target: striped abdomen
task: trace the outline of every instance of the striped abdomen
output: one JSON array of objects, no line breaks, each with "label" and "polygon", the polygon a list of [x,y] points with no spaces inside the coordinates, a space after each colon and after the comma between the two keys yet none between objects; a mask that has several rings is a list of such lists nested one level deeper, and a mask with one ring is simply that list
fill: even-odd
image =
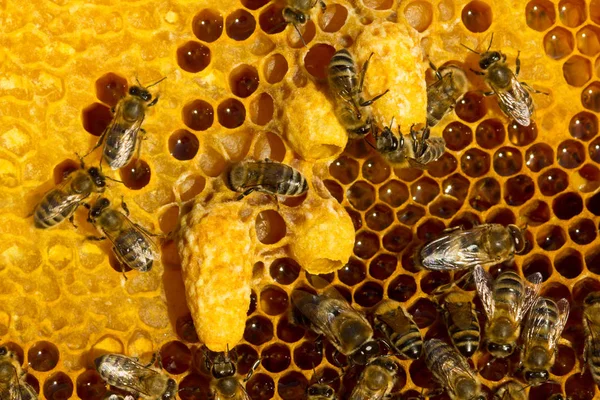
[{"label": "striped abdomen", "polygon": [[477,316],[475,310],[470,302],[462,303],[450,303],[446,305],[446,311],[445,316],[449,334],[452,341],[457,350],[466,357],[470,357],[478,350],[480,339],[480,328]]},{"label": "striped abdomen", "polygon": [[60,189],[55,188],[46,194],[36,208],[34,214],[34,223],[37,228],[44,229],[49,228],[58,224],[71,217],[80,203],[72,201],[73,196]]},{"label": "striped abdomen", "polygon": [[328,68],[328,78],[331,91],[336,95],[344,95],[344,97],[349,97],[354,94],[355,94],[358,89],[358,81],[356,65],[352,56],[345,48],[335,53],[330,61]]},{"label": "striped abdomen", "polygon": [[529,318],[537,321],[535,325],[534,333],[531,337],[531,346],[542,345],[548,343],[558,319],[558,308],[555,302],[549,299],[544,298],[540,298],[536,304],[532,308],[530,312]]},{"label": "striped abdomen", "polygon": [[425,150],[421,156],[416,160],[422,164],[427,164],[435,161],[444,154],[445,150],[445,140],[440,137],[431,137],[425,141],[426,146]]},{"label": "striped abdomen", "polygon": [[229,185],[234,191],[242,192],[251,188],[266,193],[274,195],[291,196],[298,196],[304,194],[308,189],[307,181],[301,173],[288,165],[274,162],[264,161],[266,162],[243,162],[234,165],[229,173]]},{"label": "striped abdomen", "polygon": [[494,283],[493,294],[496,310],[502,310],[504,314],[509,310],[519,308],[515,305],[522,303],[525,289],[520,276],[512,271],[505,271],[499,275]]},{"label": "striped abdomen", "polygon": [[412,319],[408,317],[402,309],[399,308],[382,314],[376,314],[375,321],[375,328],[380,330],[388,338],[395,350],[397,352],[411,359],[417,359],[421,354],[423,343],[421,334],[417,326]]},{"label": "striped abdomen", "polygon": [[153,266],[152,248],[145,237],[138,229],[131,227],[122,231],[114,240],[114,250],[122,261],[129,267],[143,272],[149,271]]}]

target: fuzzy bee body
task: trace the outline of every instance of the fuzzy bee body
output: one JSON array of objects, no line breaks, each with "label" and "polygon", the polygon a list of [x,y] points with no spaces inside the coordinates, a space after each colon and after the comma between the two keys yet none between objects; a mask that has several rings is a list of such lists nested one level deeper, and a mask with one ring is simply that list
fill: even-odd
[{"label": "fuzzy bee body", "polygon": [[102,193],[105,189],[105,177],[95,166],[85,170],[82,164],[81,168],[69,174],[61,184],[47,192],[34,210],[34,223],[36,228],[43,229],[52,227],[72,217],[74,213],[80,204],[93,193]]},{"label": "fuzzy bee body", "polygon": [[17,354],[4,346],[0,346],[0,399],[13,400],[37,400],[38,396],[34,389],[24,380],[26,374],[23,370],[19,361]]},{"label": "fuzzy bee body", "polygon": [[549,371],[553,364],[554,364],[558,340],[565,326],[569,312],[569,304],[566,299],[562,299],[556,303],[551,299],[540,297],[532,307],[527,320],[524,331],[524,344],[521,354],[521,361],[524,371],[524,377],[527,382],[533,385],[541,384],[549,379]]},{"label": "fuzzy bee body", "polygon": [[[242,383],[235,376],[237,369],[235,364],[231,359],[228,352],[219,352],[214,359],[211,360],[206,356],[206,365],[212,376],[214,378],[210,386],[215,400],[251,400]],[[260,362],[259,358],[252,367],[245,381],[249,379]]]},{"label": "fuzzy bee body", "polygon": [[310,19],[309,12],[315,7],[317,3],[320,3],[322,9],[326,8],[324,1],[320,0],[287,0],[287,5],[282,11],[283,16],[285,21],[288,23],[303,25]]},{"label": "fuzzy bee body", "polygon": [[593,292],[586,296],[584,303],[583,324],[585,332],[585,338],[584,359],[587,363],[594,381],[598,384],[600,384],[600,295]]},{"label": "fuzzy bee body", "polygon": [[494,400],[527,400],[527,394],[524,387],[518,383],[514,381],[509,381],[499,387],[494,394]]},{"label": "fuzzy bee body", "polygon": [[398,369],[397,365],[390,357],[380,356],[369,362],[361,374],[358,382],[348,399],[353,400],[380,400],[386,398],[392,390],[395,383]]},{"label": "fuzzy bee body", "polygon": [[400,304],[390,300],[384,302],[375,310],[374,314],[375,328],[383,332],[396,352],[412,359],[418,359],[421,353],[423,344],[422,336],[418,327],[414,321],[404,310]]},{"label": "fuzzy bee body", "polygon": [[434,376],[442,385],[452,400],[483,400],[486,398],[483,393],[481,388],[481,384],[471,370],[466,359],[457,352],[450,346],[438,339],[430,339],[424,343],[424,358],[427,366]]},{"label": "fuzzy bee body", "polygon": [[141,365],[134,359],[118,354],[106,354],[95,359],[95,363],[96,369],[104,381],[117,388],[139,395],[144,400],[174,399],[177,391],[177,386],[176,382],[165,374],[152,368]]},{"label": "fuzzy bee body", "polygon": [[304,194],[308,189],[308,183],[302,174],[295,169],[285,164],[269,161],[244,161],[233,164],[227,175],[227,185],[234,191],[242,193],[241,198],[255,191],[266,193],[275,196],[279,195],[284,196],[299,196]]},{"label": "fuzzy bee body", "polygon": [[455,66],[448,66],[437,69],[434,65],[430,63],[431,67],[436,73],[437,80],[427,88],[427,125],[430,127],[437,125],[442,119],[445,116],[453,110],[456,103],[467,90],[467,78],[465,72],[461,69]]},{"label": "fuzzy bee body", "polygon": [[474,306],[469,298],[462,293],[453,292],[445,297],[443,305],[444,311],[444,317],[452,342],[458,351],[467,358],[472,356],[478,350],[480,339],[480,328],[476,312]]},{"label": "fuzzy bee body", "polygon": [[336,400],[337,398],[336,394],[333,388],[326,384],[322,383],[316,383],[308,387],[307,392],[307,400]]},{"label": "fuzzy bee body", "polygon": [[429,129],[427,128],[421,131],[420,135],[411,128],[410,136],[403,136],[400,130],[398,136],[394,135],[390,127],[385,126],[381,134],[376,127],[372,130],[376,143],[376,148],[381,155],[393,165],[400,167],[408,166],[420,169],[427,169],[428,164],[435,161],[445,153],[445,140],[440,137],[429,137]]}]

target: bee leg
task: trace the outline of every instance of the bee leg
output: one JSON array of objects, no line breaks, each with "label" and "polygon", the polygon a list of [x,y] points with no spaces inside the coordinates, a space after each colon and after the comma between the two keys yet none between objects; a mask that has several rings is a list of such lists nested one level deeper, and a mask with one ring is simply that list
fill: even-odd
[{"label": "bee leg", "polygon": [[106,239],[107,238],[103,236],[103,237],[92,236],[88,236],[87,235],[86,240],[93,241],[101,241]]},{"label": "bee leg", "polygon": [[302,42],[305,48],[307,45],[305,41],[301,32],[298,27],[295,23],[292,23]]},{"label": "bee leg", "polygon": [[489,91],[487,92],[482,92],[482,94],[484,97],[488,97],[495,94],[493,91]]},{"label": "bee leg", "polygon": [[530,91],[537,94],[542,94],[549,95],[549,93],[541,91],[535,89],[525,82],[519,82]]},{"label": "bee leg", "polygon": [[129,217],[130,213],[130,209],[129,211],[127,204],[124,201],[124,196],[122,195],[121,207],[123,210],[126,216]]},{"label": "bee leg", "polygon": [[76,229],[79,227],[75,224],[74,219],[74,215],[71,215],[69,218],[69,222],[72,224],[75,229]]},{"label": "bee leg", "polygon": [[322,11],[323,12],[325,11],[327,6],[325,2],[322,0],[318,0],[319,3]]},{"label": "bee leg", "polygon": [[158,103],[159,96],[158,94],[147,106],[147,107],[151,107],[155,105],[156,105],[157,101]]},{"label": "bee leg", "polygon": [[517,78],[520,72],[520,66],[521,68],[520,60],[520,49],[516,58],[516,66],[515,75]]},{"label": "bee leg", "polygon": [[248,381],[252,376],[254,372],[258,367],[261,361],[261,358],[260,358],[255,361],[250,370],[247,374],[243,381],[244,383]]},{"label": "bee leg", "polygon": [[146,365],[144,366],[147,368],[151,367],[156,361],[158,358],[159,364],[159,366],[162,368],[161,360],[159,355],[155,352],[152,357],[149,363]]},{"label": "bee leg", "polygon": [[481,71],[473,70],[475,69],[470,68],[471,71],[477,75],[478,75],[482,76],[486,74],[485,73]]},{"label": "bee leg", "polygon": [[435,75],[438,80],[441,80],[442,78],[442,76],[437,67],[429,60],[429,64],[431,69],[435,72]]},{"label": "bee leg", "polygon": [[243,199],[245,197],[252,193],[252,192],[256,190],[256,188],[249,188],[239,196],[238,197],[236,200],[238,201]]}]

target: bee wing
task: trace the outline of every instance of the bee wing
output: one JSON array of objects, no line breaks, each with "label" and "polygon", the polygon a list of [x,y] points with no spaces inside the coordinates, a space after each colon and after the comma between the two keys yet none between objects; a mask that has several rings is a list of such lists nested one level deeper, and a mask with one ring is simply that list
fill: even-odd
[{"label": "bee wing", "polygon": [[525,292],[522,300],[519,304],[515,305],[511,304],[511,307],[515,307],[515,309],[511,310],[516,322],[520,322],[524,317],[527,312],[535,302],[539,296],[539,292],[541,288],[541,284],[543,279],[541,273],[537,272],[527,277],[524,283],[525,287]]},{"label": "bee wing", "polygon": [[387,388],[385,385],[383,388],[374,390],[369,388],[368,384],[361,379],[358,383],[354,388],[348,400],[366,400],[364,399],[373,400],[379,400],[385,398]]},{"label": "bee wing", "polygon": [[448,388],[452,388],[452,392],[456,392],[455,388],[456,376],[468,376],[474,379],[473,374],[468,365],[461,357],[460,355],[453,350],[449,353],[443,354],[444,358],[442,362],[436,362],[434,365],[438,371],[432,371],[437,379],[438,378],[443,387]]},{"label": "bee wing", "polygon": [[449,303],[447,306],[449,311],[452,310],[451,315],[453,322],[461,329],[469,329],[471,326],[473,316],[471,308],[471,302],[465,302],[460,304],[454,303]]},{"label": "bee wing", "polygon": [[550,349],[554,349],[556,346],[568,319],[570,309],[569,302],[564,298],[557,302],[558,310],[558,316],[553,330],[549,340],[549,345]]},{"label": "bee wing", "polygon": [[477,292],[480,298],[482,303],[488,319],[490,319],[493,317],[495,310],[495,302],[493,297],[492,282],[492,276],[487,272],[478,264],[474,269],[473,274]]},{"label": "bee wing", "polygon": [[531,113],[530,104],[531,102],[530,95],[517,79],[513,75],[511,82],[511,89],[506,91],[502,90],[497,90],[492,86],[498,98],[500,107],[504,113],[515,119],[520,125],[527,126],[530,124]]},{"label": "bee wing", "polygon": [[[124,165],[128,161],[138,145],[138,135],[144,118],[140,118],[132,123],[125,122],[122,117],[122,110],[119,108],[112,121],[107,128],[104,151],[110,149],[114,151],[114,154],[111,154],[110,164],[111,168],[115,169]],[[119,149],[116,151],[113,149]]]},{"label": "bee wing", "polygon": [[412,324],[416,327],[415,323],[411,317],[407,315],[401,307],[395,309],[386,313],[380,314],[375,316],[386,324],[396,333],[402,334],[409,331]]},{"label": "bee wing", "polygon": [[122,371],[123,370],[119,377],[119,385],[114,385],[120,388],[135,393],[143,394],[147,396],[152,396],[151,390],[147,386],[147,385],[158,372],[152,369],[146,367],[138,363],[132,359],[129,359],[129,362],[121,364]]},{"label": "bee wing", "polygon": [[47,211],[46,216],[46,220],[51,220],[62,214],[64,210],[69,208],[79,203],[84,200],[87,196],[85,194],[77,193],[73,193],[68,189],[71,183],[78,171],[74,171],[74,172],[68,175],[60,184],[55,187],[52,191],[60,191],[67,194],[62,200],[62,201]]},{"label": "bee wing", "polygon": [[160,253],[157,246],[151,238],[136,224],[131,221],[128,217],[121,213],[120,213],[123,220],[123,225],[121,231],[116,232],[111,230],[111,232],[103,230],[104,234],[116,248],[116,241],[122,231],[129,229],[133,229],[140,233],[145,238],[148,245],[148,249],[139,242],[133,243],[131,249],[130,248],[131,253],[137,254],[138,258],[142,261],[146,262],[150,260],[156,260],[160,258]]}]

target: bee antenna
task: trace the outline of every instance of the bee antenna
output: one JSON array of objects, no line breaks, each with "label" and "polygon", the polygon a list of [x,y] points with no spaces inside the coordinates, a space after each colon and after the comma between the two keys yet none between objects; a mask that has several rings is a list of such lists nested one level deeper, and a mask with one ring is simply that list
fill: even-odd
[{"label": "bee antenna", "polygon": [[470,51],[476,54],[480,55],[481,53],[478,52],[470,48],[462,43],[459,44],[464,47]]},{"label": "bee antenna", "polygon": [[494,33],[495,32],[492,32],[490,42],[486,51],[486,52],[489,51],[489,50],[491,47],[493,41]]},{"label": "bee antenna", "polygon": [[121,183],[123,184],[124,182],[120,180],[115,179],[108,176],[105,176],[105,179],[109,180],[114,182]]},{"label": "bee antenna", "polygon": [[293,23],[292,25],[293,25],[296,31],[300,37],[301,40],[305,48],[307,45],[304,39],[302,34],[297,25],[298,24]]},{"label": "bee antenna", "polygon": [[395,116],[392,116],[389,127],[391,130],[394,122]]},{"label": "bee antenna", "polygon": [[166,79],[168,78],[166,76],[153,83],[145,87],[147,89],[158,84],[159,83],[165,80]]},{"label": "bee antenna", "polygon": [[83,169],[85,168],[84,157],[80,156],[76,151],[75,153],[76,157],[80,160],[80,168]]},{"label": "bee antenna", "polygon": [[143,87],[143,86],[140,82],[136,73],[135,80],[138,85],[138,86]]}]

